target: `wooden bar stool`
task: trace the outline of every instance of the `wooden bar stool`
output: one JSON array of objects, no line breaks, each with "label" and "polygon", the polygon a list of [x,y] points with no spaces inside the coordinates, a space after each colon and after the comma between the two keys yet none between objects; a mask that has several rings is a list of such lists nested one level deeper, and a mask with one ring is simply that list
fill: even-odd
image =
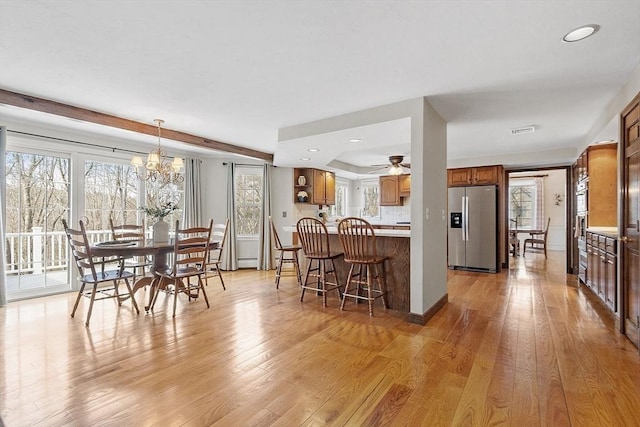
[{"label": "wooden bar stool", "polygon": [[[334,252],[330,250],[328,234],[326,227],[322,222],[314,218],[307,217],[300,219],[297,223],[297,232],[301,242],[303,252],[309,262],[306,271],[304,279],[301,285],[301,292],[300,301],[303,301],[305,290],[309,289],[323,294],[323,305],[327,306],[327,299],[326,295],[328,291],[337,289],[340,298],[342,295],[342,286],[338,282],[334,260],[344,254],[341,252]],[[309,276],[316,277],[317,281],[315,286],[309,285],[308,280]],[[329,274],[333,274],[335,282],[329,282],[327,278]]]},{"label": "wooden bar stool", "polygon": [[[384,263],[387,257],[376,255],[376,240],[373,228],[366,220],[354,217],[349,217],[342,220],[338,225],[338,235],[344,251],[345,261],[351,264],[346,283],[341,305],[342,311],[347,297],[368,301],[369,309],[369,315],[373,317],[373,303],[376,298],[381,298],[384,309],[388,308],[386,297],[386,278]],[[352,282],[356,283],[355,292],[349,290]],[[362,291],[366,291],[366,295],[361,295]],[[363,279],[363,270],[366,277]]]},{"label": "wooden bar stool", "polygon": [[[275,276],[276,289],[279,289],[279,283],[282,272],[282,267],[284,263],[289,263],[293,264],[298,285],[302,283],[298,257],[298,253],[302,247],[298,245],[289,245],[283,246],[279,238],[275,225],[272,220],[271,216],[269,216],[269,220],[273,237],[274,239],[275,247],[274,248],[280,252],[276,270],[276,278]],[[289,254],[289,257],[285,257],[285,254]]]}]

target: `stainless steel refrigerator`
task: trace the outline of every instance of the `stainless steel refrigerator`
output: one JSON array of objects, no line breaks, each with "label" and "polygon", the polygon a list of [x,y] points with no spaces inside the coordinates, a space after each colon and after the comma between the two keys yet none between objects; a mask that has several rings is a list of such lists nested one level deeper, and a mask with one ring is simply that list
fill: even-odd
[{"label": "stainless steel refrigerator", "polygon": [[449,214],[448,237],[448,264],[450,269],[463,269],[479,271],[497,272],[497,187],[493,185],[481,186],[457,187],[448,189],[448,206]]}]

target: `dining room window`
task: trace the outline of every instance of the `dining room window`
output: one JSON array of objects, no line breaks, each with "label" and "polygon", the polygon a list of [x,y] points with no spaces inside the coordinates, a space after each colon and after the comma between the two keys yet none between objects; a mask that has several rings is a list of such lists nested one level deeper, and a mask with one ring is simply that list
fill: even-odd
[{"label": "dining room window", "polygon": [[259,225],[262,206],[263,186],[263,174],[262,167],[240,166],[236,169],[235,182],[236,224],[236,232],[238,237],[257,237],[259,233]]}]

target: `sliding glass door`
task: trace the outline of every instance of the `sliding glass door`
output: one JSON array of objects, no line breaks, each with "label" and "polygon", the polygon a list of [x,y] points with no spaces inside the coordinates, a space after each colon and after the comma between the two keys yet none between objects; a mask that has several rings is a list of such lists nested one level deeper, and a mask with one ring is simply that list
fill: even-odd
[{"label": "sliding glass door", "polygon": [[19,152],[6,152],[6,240],[7,294],[9,299],[17,299],[70,290],[67,259],[68,255],[67,244],[61,221],[68,218],[70,205],[70,159],[66,157]]}]

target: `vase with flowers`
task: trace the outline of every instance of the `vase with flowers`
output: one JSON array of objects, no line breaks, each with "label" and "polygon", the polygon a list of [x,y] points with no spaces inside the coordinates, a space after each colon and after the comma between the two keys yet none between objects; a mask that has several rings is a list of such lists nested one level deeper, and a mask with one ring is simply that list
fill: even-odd
[{"label": "vase with flowers", "polygon": [[144,207],[141,208],[147,215],[156,219],[156,221],[153,226],[153,241],[162,243],[169,241],[169,224],[163,219],[167,216],[179,209],[178,204],[171,202],[167,202],[158,206]]}]

